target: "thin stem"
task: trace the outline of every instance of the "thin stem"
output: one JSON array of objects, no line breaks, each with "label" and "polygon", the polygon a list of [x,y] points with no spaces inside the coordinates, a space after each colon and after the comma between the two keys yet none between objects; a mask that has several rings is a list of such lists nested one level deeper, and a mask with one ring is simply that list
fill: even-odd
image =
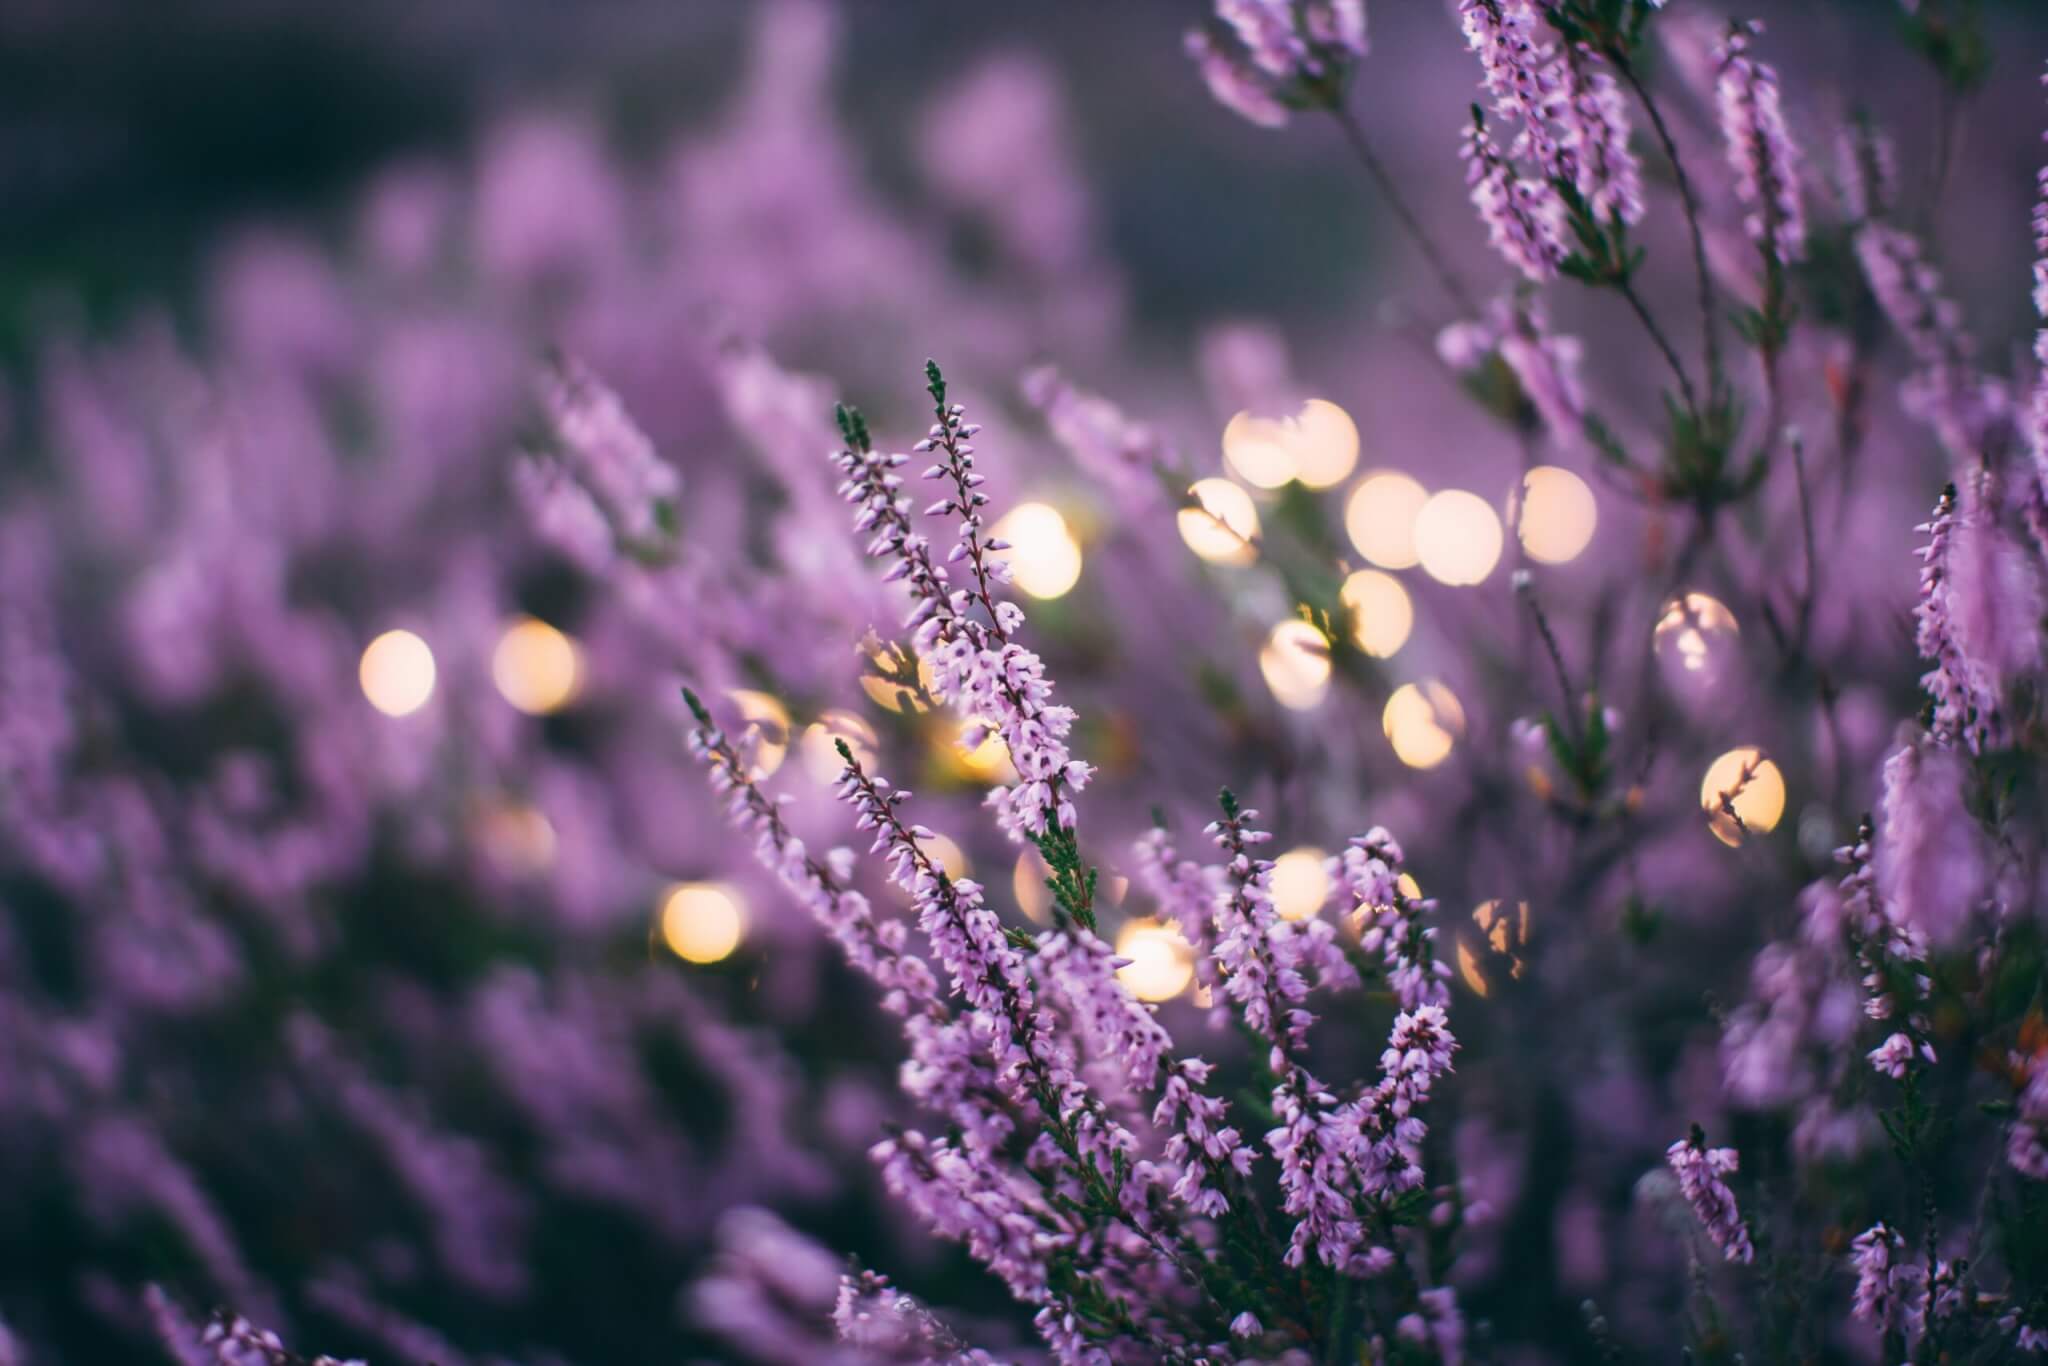
[{"label": "thin stem", "polygon": [[1699,206],[1675,142],[1658,106],[1622,51],[1615,49],[1606,54],[1644,107],[1672,169],[1690,236],[1702,322],[1703,342],[1710,387],[1717,383],[1721,370],[1714,289],[1707,262]]},{"label": "thin stem", "polygon": [[1817,558],[1812,505],[1804,455],[1804,442],[1795,435],[1790,442],[1798,494],[1805,562],[1804,590],[1799,605],[1795,637],[1799,650],[1804,650],[1817,593]]},{"label": "thin stem", "polygon": [[1576,695],[1559,643],[1531,585],[1524,580],[1520,588],[1520,594],[1528,606],[1538,630],[1560,689],[1565,729],[1575,744],[1578,739],[1578,729]]},{"label": "thin stem", "polygon": [[1443,255],[1406,202],[1392,177],[1373,149],[1364,131],[1350,111],[1334,102],[1329,111],[1344,133],[1348,143],[1374,183],[1380,195],[1410,237],[1420,249],[1445,291],[1465,315],[1475,317],[1481,312],[1475,297]]},{"label": "thin stem", "polygon": [[1616,288],[1628,302],[1671,368],[1678,381],[1688,410],[1697,418],[1699,411],[1698,400],[1693,386],[1675,349],[1641,299],[1632,282],[1624,278],[1616,281]]}]

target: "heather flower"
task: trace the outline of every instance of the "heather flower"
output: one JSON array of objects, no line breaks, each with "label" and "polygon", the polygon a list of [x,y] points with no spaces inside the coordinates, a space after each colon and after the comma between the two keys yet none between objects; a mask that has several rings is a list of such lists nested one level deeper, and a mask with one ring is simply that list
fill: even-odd
[{"label": "heather flower", "polygon": [[1369,47],[1365,0],[1214,0],[1215,19],[1233,41],[1226,45],[1220,33],[1205,29],[1190,30],[1185,39],[1186,52],[1196,62],[1214,99],[1257,125],[1276,128],[1286,124],[1290,107],[1328,98],[1327,91],[1349,66],[1367,55]]},{"label": "heather flower", "polygon": [[1989,877],[1988,857],[1977,821],[1965,806],[1964,787],[1968,777],[1964,763],[1952,752],[1926,743],[1905,743],[1885,761],[1875,860],[1878,888],[1898,924],[1910,928],[1916,941],[1940,948],[1957,945],[1972,915],[1982,906]]},{"label": "heather flower", "polygon": [[1583,347],[1578,338],[1549,332],[1541,308],[1533,301],[1514,312],[1512,324],[1503,331],[1498,342],[1499,357],[1513,374],[1522,393],[1549,429],[1553,439],[1568,447],[1579,445],[1585,429],[1586,403],[1581,377]]},{"label": "heather flower", "polygon": [[1219,103],[1257,126],[1278,129],[1288,122],[1289,110],[1241,54],[1231,49],[1206,30],[1192,30],[1185,37],[1185,52],[1195,62],[1212,97]]},{"label": "heather flower", "polygon": [[1882,1220],[1855,1238],[1852,1245],[1852,1265],[1856,1275],[1853,1311],[1856,1317],[1885,1333],[1901,1332],[1923,1309],[1917,1302],[1923,1297],[1927,1269],[1911,1260],[1904,1237]]},{"label": "heather flower", "polygon": [[1959,617],[1954,563],[1958,525],[1955,490],[1952,485],[1943,492],[1930,521],[1915,528],[1929,537],[1921,552],[1920,595],[1916,610],[1916,644],[1921,657],[1934,665],[1920,680],[1932,702],[1931,733],[1937,744],[1965,743],[1973,753],[1995,745],[2004,731],[1999,698],[1978,662],[1965,653],[1959,626],[1967,622],[1981,640],[1986,618],[2003,619],[2002,603],[1985,603],[1985,595],[1998,596],[1999,585],[1984,583],[1979,565],[1973,564],[1967,582],[1974,592]]},{"label": "heather flower", "polygon": [[983,535],[984,477],[974,472],[972,440],[980,425],[965,422],[962,405],[945,403],[945,384],[935,365],[927,364],[938,420],[914,450],[941,454],[922,477],[946,482],[948,490],[925,514],[958,517],[958,536],[945,564],[965,563],[973,581],[955,589],[945,565],[934,562],[930,542],[913,529],[898,469],[909,457],[875,452],[855,419],[848,418],[849,445],[833,457],[844,477],[840,495],[859,509],[853,526],[857,533],[871,533],[868,555],[891,561],[884,580],[905,582],[914,604],[904,623],[918,652],[932,660],[934,695],[958,707],[968,720],[962,743],[972,751],[993,735],[1003,741],[1020,780],[1014,787],[992,789],[987,799],[1000,827],[1014,840],[1072,834],[1078,816],[1072,800],[1091,779],[1092,766],[1072,758],[1064,741],[1075,717],[1071,709],[1051,703],[1052,686],[1037,655],[1012,639],[1026,618],[1016,603],[995,598],[994,588],[1008,581],[1008,565],[993,554],[1009,547]]},{"label": "heather flower", "polygon": [[1494,249],[1529,280],[1540,284],[1554,277],[1569,253],[1565,239],[1565,210],[1561,199],[1547,183],[1518,176],[1490,139],[1481,111],[1474,105],[1462,148],[1468,190]]},{"label": "heather flower", "polygon": [[2012,695],[2016,683],[2041,667],[2043,642],[2039,624],[2045,618],[2041,582],[2034,560],[2000,525],[1997,482],[1989,470],[1979,469],[1969,481],[1962,515],[1956,520],[1944,558],[1947,627],[1958,656],[1966,662],[1987,705],[1996,707],[1999,699]]},{"label": "heather flower", "polygon": [[2032,1180],[2048,1182],[2048,1052],[2037,1052],[2022,1063],[2023,1082],[2017,1102],[2017,1108],[2007,1145],[2007,1160],[2014,1169]]},{"label": "heather flower", "polygon": [[2001,441],[2011,419],[2011,399],[2003,382],[1980,375],[1975,364],[1975,342],[1963,328],[1961,308],[1944,293],[1940,271],[1927,261],[1920,242],[1907,232],[1875,221],[1859,228],[1853,243],[1867,283],[1920,367],[1903,391],[1901,400],[1908,413],[1932,426],[1958,462],[1981,460],[1989,447]]},{"label": "heather flower", "polygon": [[893,1286],[885,1275],[866,1270],[841,1275],[831,1319],[840,1343],[883,1354],[886,1358],[945,1364],[949,1366],[995,1366],[996,1359],[979,1350],[967,1348],[950,1329],[914,1297]]},{"label": "heather flower", "polygon": [[1863,972],[1864,1014],[1874,1021],[1895,1021],[1899,1026],[1866,1059],[1875,1070],[1901,1081],[1912,1067],[1937,1060],[1928,1036],[1929,1025],[1919,1008],[1928,993],[1926,934],[1898,911],[1899,903],[1881,893],[1872,826],[1867,817],[1861,824],[1855,844],[1834,851],[1836,859],[1849,869],[1838,885],[1842,908],[1842,928]]},{"label": "heather flower", "polygon": [[1738,197],[1746,212],[1745,229],[1751,240],[1782,267],[1803,256],[1805,229],[1798,174],[1798,153],[1785,127],[1776,70],[1751,56],[1751,41],[1763,31],[1759,21],[1732,21],[1716,53],[1719,69],[1716,90],[1721,130]]},{"label": "heather flower", "polygon": [[1837,132],[1836,181],[1845,212],[1853,225],[1885,217],[1895,204],[1899,188],[1895,148],[1892,140],[1865,117],[1847,118]]},{"label": "heather flower", "polygon": [[1929,1043],[1917,1042],[1905,1032],[1895,1032],[1869,1054],[1869,1061],[1875,1070],[1896,1080],[1903,1080],[1910,1066],[1919,1061],[1931,1063],[1935,1061],[1934,1051]]},{"label": "heather flower", "polygon": [[[239,1315],[219,1312],[202,1326],[195,1325],[179,1306],[156,1285],[145,1288],[143,1302],[160,1345],[182,1366],[367,1366],[361,1359],[341,1360],[324,1354],[308,1359],[289,1352],[276,1332],[258,1327]],[[11,1351],[4,1327],[0,1325],[0,1361],[7,1361]]]},{"label": "heather flower", "polygon": [[1434,956],[1435,929],[1423,923],[1436,909],[1435,901],[1410,896],[1401,886],[1402,849],[1386,830],[1376,827],[1362,837],[1354,838],[1340,854],[1329,860],[1328,872],[1343,896],[1351,902],[1359,921],[1361,950],[1380,954],[1385,965],[1387,985],[1405,1010],[1448,1005],[1450,967]]},{"label": "heather flower", "polygon": [[1076,387],[1055,367],[1045,364],[1025,373],[1020,386],[1025,399],[1041,412],[1052,434],[1081,471],[1108,484],[1136,506],[1157,501],[1161,495],[1160,471],[1176,463],[1161,434],[1145,423],[1131,419],[1112,400]]},{"label": "heather flower", "polygon": [[648,546],[663,543],[672,528],[682,484],[674,469],[657,455],[652,444],[627,413],[618,396],[577,363],[567,361],[549,373],[543,386],[543,399],[569,465],[607,513],[621,538],[631,545]]},{"label": "heather flower", "polygon": [[1453,1290],[1447,1286],[1418,1292],[1422,1311],[1403,1316],[1397,1323],[1397,1334],[1404,1340],[1432,1348],[1444,1366],[1462,1366],[1466,1328]]},{"label": "heather flower", "polygon": [[1733,1148],[1707,1148],[1704,1135],[1696,1126],[1691,1136],[1673,1143],[1667,1151],[1667,1162],[1678,1178],[1681,1193],[1718,1249],[1728,1261],[1749,1264],[1755,1256],[1748,1228],[1742,1219],[1734,1197],[1724,1179],[1739,1168],[1739,1157]]}]

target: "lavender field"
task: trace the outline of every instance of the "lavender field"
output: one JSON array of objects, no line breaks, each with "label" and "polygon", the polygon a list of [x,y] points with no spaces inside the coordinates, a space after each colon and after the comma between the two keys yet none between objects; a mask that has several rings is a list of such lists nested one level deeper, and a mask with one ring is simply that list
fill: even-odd
[{"label": "lavender field", "polygon": [[2048,7],[2022,0],[1069,0],[1022,6],[831,0],[0,3],[0,1366],[529,1366],[1252,1363],[1292,1366],[1976,1364],[2048,1360]]}]

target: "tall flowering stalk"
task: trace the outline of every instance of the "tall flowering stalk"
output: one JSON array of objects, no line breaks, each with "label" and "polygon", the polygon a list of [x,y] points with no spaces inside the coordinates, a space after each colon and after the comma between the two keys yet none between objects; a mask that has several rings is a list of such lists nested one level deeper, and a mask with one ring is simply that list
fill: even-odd
[{"label": "tall flowering stalk", "polygon": [[1739,1156],[1733,1148],[1708,1148],[1704,1133],[1696,1126],[1689,1137],[1673,1143],[1667,1151],[1667,1162],[1677,1178],[1682,1196],[1726,1261],[1745,1264],[1754,1261],[1755,1252],[1748,1228],[1725,1178],[1739,1170]]},{"label": "tall flowering stalk", "polygon": [[1806,230],[1799,175],[1799,156],[1784,121],[1777,71],[1769,64],[1756,59],[1751,50],[1753,40],[1764,31],[1760,21],[1732,21],[1717,48],[1716,98],[1721,131],[1736,194],[1745,211],[1744,231],[1779,270],[1803,258]]},{"label": "tall flowering stalk", "polygon": [[1955,598],[1951,562],[1958,525],[1956,489],[1953,483],[1945,488],[1928,522],[1915,528],[1928,537],[1920,552],[1919,600],[1915,608],[1916,643],[1920,656],[1931,665],[1920,681],[1932,703],[1930,732],[1939,744],[1963,743],[1974,753],[1996,743],[2002,731],[1998,697],[1983,679],[1981,668],[1961,649],[1955,623]]},{"label": "tall flowering stalk", "polygon": [[[945,484],[946,494],[925,509],[926,515],[958,517],[957,537],[943,564],[934,560],[931,544],[910,522],[911,501],[898,470],[910,457],[874,451],[859,414],[842,409],[841,426],[848,445],[836,457],[843,497],[857,508],[855,531],[869,534],[868,555],[889,561],[884,580],[904,582],[914,603],[904,622],[917,652],[932,661],[934,695],[957,708],[966,719],[962,742],[972,751],[992,737],[1001,739],[1020,778],[1015,786],[992,788],[987,799],[1001,827],[1013,840],[1036,842],[1062,885],[1061,906],[1085,923],[1092,921],[1093,874],[1081,871],[1074,836],[1077,815],[1073,800],[1088,783],[1092,767],[1072,757],[1065,742],[1075,713],[1050,701],[1052,689],[1039,656],[1011,638],[1026,620],[1021,608],[993,591],[1010,580],[1008,564],[994,555],[1008,545],[984,536],[982,476],[974,472],[972,440],[980,426],[965,422],[963,406],[946,402],[946,383],[935,364],[927,362],[927,381],[937,420],[914,450],[942,456],[922,476]],[[965,561],[972,582],[955,588],[948,567]]]},{"label": "tall flowering stalk", "polygon": [[[1024,615],[995,592],[1005,578],[1000,543],[984,535],[974,435],[934,366],[926,373],[938,420],[920,445],[942,458],[925,473],[946,487],[925,515],[955,520],[956,540],[943,565],[915,527],[900,471],[909,457],[878,453],[859,414],[841,409],[845,447],[833,456],[859,532],[913,600],[905,626],[933,666],[935,696],[960,708],[974,739],[999,734],[1019,761],[1020,783],[991,795],[998,827],[1032,836],[1053,864],[1063,919],[1052,932],[1009,929],[976,881],[948,876],[927,847],[937,833],[913,819],[912,799],[841,742],[838,792],[890,879],[911,899],[920,952],[901,921],[880,919],[853,886],[851,854],[809,855],[736,746],[692,694],[693,748],[757,853],[879,987],[906,1030],[905,1093],[948,1120],[944,1136],[902,1128],[872,1150],[888,1188],[937,1233],[961,1243],[1033,1311],[1040,1334],[1062,1361],[1141,1360],[1138,1342],[1175,1360],[1231,1360],[1277,1331],[1300,1335],[1330,1296],[1350,1303],[1358,1291],[1292,1285],[1285,1270],[1321,1266],[1350,1282],[1403,1267],[1403,1201],[1422,1185],[1423,1109],[1455,1052],[1423,904],[1398,888],[1399,846],[1382,830],[1361,839],[1349,863],[1370,949],[1382,952],[1403,996],[1375,1082],[1346,1099],[1306,1069],[1311,989],[1355,986],[1359,977],[1328,920],[1282,921],[1271,900],[1271,864],[1253,852],[1269,838],[1231,798],[1209,833],[1225,856],[1220,870],[1177,858],[1163,830],[1140,842],[1140,878],[1203,958],[1199,973],[1263,1048],[1275,1126],[1253,1143],[1209,1089],[1215,1066],[1178,1053],[1162,1024],[1117,978],[1121,961],[1093,931],[1093,874],[1079,872],[1071,797],[1091,773],[1064,746],[1073,713],[1055,703],[1040,660],[1017,639]],[[1447,1362],[1462,1354],[1462,1322],[1451,1294],[1405,1273],[1384,1297],[1383,1334],[1426,1345]],[[1271,1233],[1254,1180],[1260,1146],[1274,1159],[1284,1235]]]}]

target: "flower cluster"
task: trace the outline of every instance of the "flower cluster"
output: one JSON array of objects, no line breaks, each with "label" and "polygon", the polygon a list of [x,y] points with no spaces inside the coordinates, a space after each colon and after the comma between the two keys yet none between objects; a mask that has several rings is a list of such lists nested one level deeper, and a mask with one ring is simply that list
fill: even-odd
[{"label": "flower cluster", "polygon": [[1743,1264],[1753,1261],[1755,1252],[1749,1231],[1725,1178],[1739,1170],[1739,1156],[1733,1148],[1707,1148],[1704,1134],[1696,1128],[1690,1137],[1672,1143],[1665,1154],[1668,1164],[1677,1177],[1681,1194],[1726,1260]]},{"label": "flower cluster", "polygon": [[1736,193],[1746,212],[1744,227],[1749,238],[1780,268],[1802,259],[1807,233],[1799,177],[1799,156],[1784,121],[1777,73],[1772,66],[1752,56],[1751,41],[1763,32],[1759,21],[1733,21],[1716,49],[1718,72],[1716,90],[1720,126]]},{"label": "flower cluster", "polygon": [[1365,0],[1214,0],[1216,26],[1190,30],[1184,43],[1215,100],[1257,125],[1274,129],[1286,125],[1291,108],[1312,101],[1325,101],[1351,65],[1369,53]]},{"label": "flower cluster", "polygon": [[1568,254],[1564,206],[1554,191],[1541,182],[1518,175],[1488,133],[1483,112],[1475,104],[1469,126],[1464,130],[1461,154],[1465,164],[1467,187],[1494,249],[1529,280],[1538,284],[1554,278]]},{"label": "flower cluster", "polygon": [[965,562],[973,582],[953,589],[947,567],[934,561],[929,540],[916,532],[909,519],[911,502],[896,471],[910,458],[872,450],[855,414],[843,423],[848,445],[834,458],[844,478],[840,493],[858,508],[855,532],[872,534],[867,553],[891,561],[884,579],[905,581],[914,603],[905,623],[917,651],[931,659],[935,696],[958,707],[967,718],[963,746],[973,751],[993,737],[1001,740],[1020,779],[1016,786],[992,789],[988,800],[1002,828],[1016,840],[1071,834],[1077,818],[1073,798],[1087,785],[1092,767],[1071,757],[1065,742],[1075,713],[1050,701],[1052,686],[1037,655],[1011,638],[1026,620],[1020,607],[994,595],[994,588],[1008,581],[1008,562],[996,557],[1008,544],[984,536],[982,477],[974,472],[972,439],[981,428],[964,420],[964,407],[945,402],[945,384],[935,365],[927,368],[938,419],[914,449],[944,457],[924,471],[925,479],[945,481],[949,492],[925,510],[928,516],[958,516],[958,536],[946,562]]},{"label": "flower cluster", "polygon": [[[1530,164],[1535,179],[1525,188],[1509,191],[1534,205],[1570,191],[1597,224],[1633,224],[1643,215],[1640,168],[1629,146],[1629,123],[1620,88],[1600,56],[1584,41],[1549,42],[1544,35],[1548,17],[1534,0],[1460,0],[1459,13],[1466,42],[1479,59],[1484,90],[1501,120],[1515,130],[1508,156]],[[1562,216],[1565,207],[1560,201],[1542,210]]]},{"label": "flower cluster", "polygon": [[1957,531],[1957,499],[1954,484],[1944,490],[1929,521],[1915,528],[1928,538],[1920,550],[1919,601],[1915,608],[1916,644],[1921,657],[1933,665],[1920,681],[1932,702],[1931,734],[1941,743],[1964,743],[1974,752],[1995,744],[2002,728],[1997,695],[1986,684],[1975,661],[1965,656],[1955,630],[1955,593],[1951,563]]},{"label": "flower cluster", "polygon": [[[1332,924],[1319,916],[1283,921],[1272,902],[1272,864],[1254,852],[1270,838],[1230,796],[1208,832],[1225,856],[1221,869],[1178,859],[1163,828],[1139,843],[1140,878],[1199,953],[1218,1008],[1232,1008],[1265,1051],[1275,1125],[1262,1139],[1277,1168],[1278,1209],[1292,1221],[1284,1247],[1230,1252],[1203,1229],[1244,1218],[1259,1155],[1208,1088],[1215,1066],[1177,1053],[1166,1029],[1117,977],[1123,962],[1093,931],[1091,873],[1068,883],[1060,927],[1036,935],[1006,927],[978,882],[946,873],[930,851],[937,832],[911,818],[912,800],[841,741],[838,791],[892,882],[910,897],[917,934],[945,981],[939,989],[900,921],[881,921],[850,886],[850,858],[812,859],[703,704],[691,696],[698,723],[691,741],[738,826],[754,835],[757,855],[807,905],[903,1020],[909,1052],[900,1074],[906,1093],[950,1122],[945,1137],[903,1128],[873,1148],[887,1187],[939,1235],[961,1243],[1034,1312],[1039,1333],[1062,1361],[1122,1360],[1134,1334],[1224,1360],[1229,1338],[1256,1339],[1303,1312],[1285,1297],[1223,1312],[1243,1254],[1374,1278],[1400,1260],[1392,1203],[1422,1185],[1423,1110],[1455,1052],[1425,903],[1399,887],[1400,846],[1376,829],[1338,861],[1363,914],[1384,922],[1360,942],[1383,956],[1405,992],[1373,1085],[1344,1100],[1306,1070],[1310,989],[1355,987],[1359,978]],[[1081,781],[1060,742],[1072,713],[1054,704],[1037,658],[1015,638],[1023,617],[992,597],[1002,544],[982,538],[972,435],[933,367],[928,376],[940,418],[924,444],[945,454],[930,473],[950,486],[928,515],[962,518],[952,565],[966,564],[972,583],[957,590],[912,525],[898,470],[907,457],[876,455],[861,418],[842,409],[841,491],[860,508],[856,527],[914,599],[909,628],[934,661],[935,696],[960,703],[975,727],[1004,729],[1013,753],[1060,743],[1061,768],[1023,798],[1071,843],[1072,816],[1047,809]],[[1389,1323],[1457,1360],[1463,1323],[1447,1288],[1427,1289]],[[841,1299],[856,1306],[882,1294],[872,1285]],[[1056,715],[1058,736],[1031,733]]]}]

